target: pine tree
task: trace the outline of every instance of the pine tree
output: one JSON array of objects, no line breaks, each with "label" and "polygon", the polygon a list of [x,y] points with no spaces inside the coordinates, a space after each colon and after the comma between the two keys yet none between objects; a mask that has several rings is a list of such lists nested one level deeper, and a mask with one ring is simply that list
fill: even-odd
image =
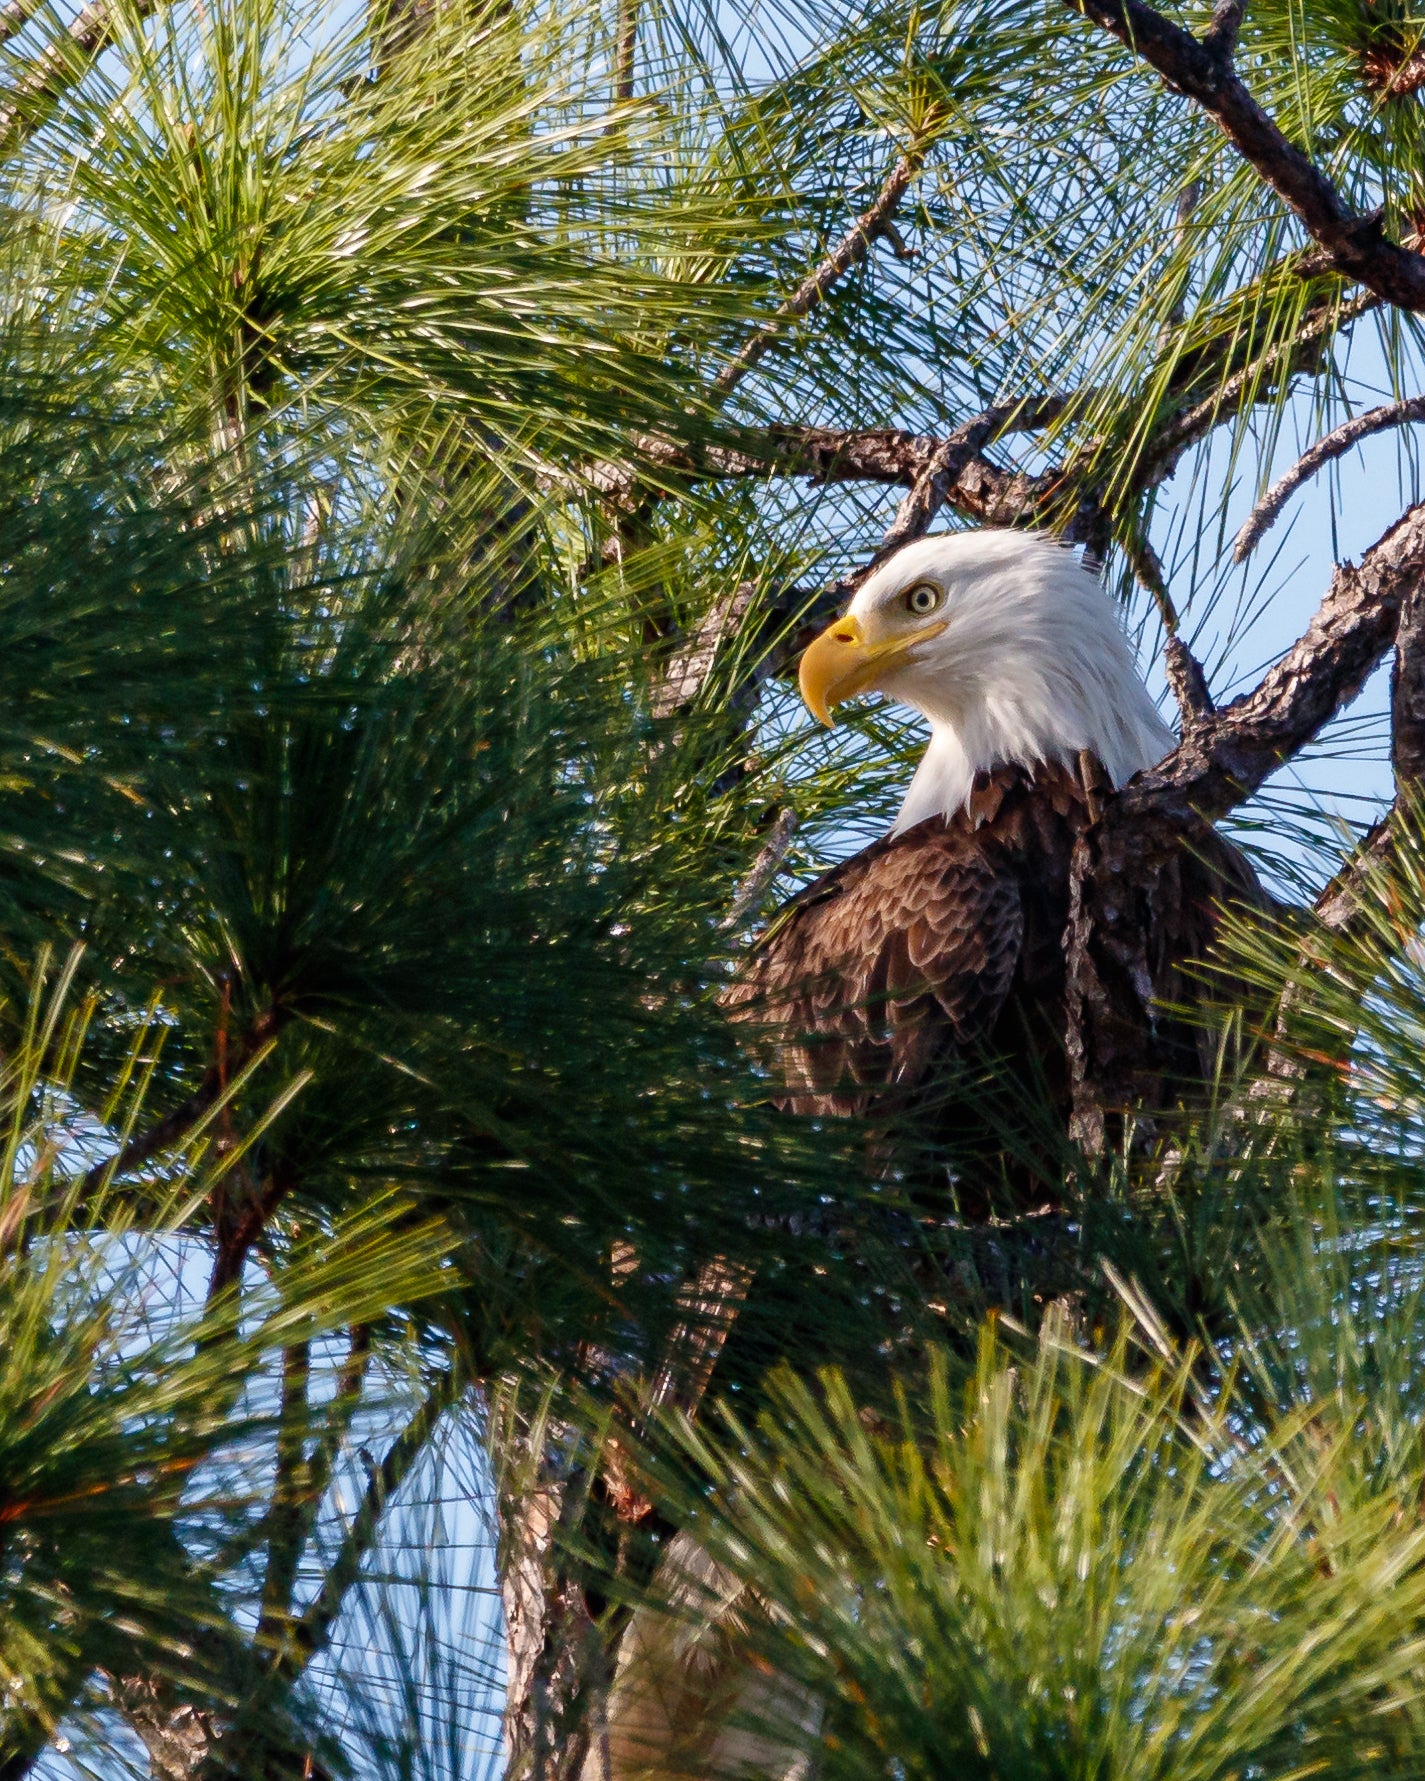
[{"label": "pine tree", "polygon": [[[1301,488],[1376,432],[1394,430],[1408,491],[1425,286],[1425,19],[1388,0],[1205,6],[947,0],[942,6],[390,5],[355,15],[307,0],[97,1],[72,18],[20,0],[0,13],[0,563],[0,1315],[8,1335],[0,1414],[0,1775],[149,1772],[164,1781],[333,1776],[711,1774],[749,1748],[832,1775],[1414,1775],[1420,1772],[1419,1061],[1422,504],[1332,577],[1302,638],[1259,674],[1247,620],[1289,592],[1263,541]],[[785,671],[875,554],[941,524],[1049,527],[1100,565],[1177,707],[1181,746],[1108,806],[1080,875],[1082,967],[1132,970],[1137,919],[1116,886],[1146,886],[1189,809],[1235,825],[1297,911],[1232,942],[1269,1008],[1250,1076],[1157,1153],[1110,1154],[1104,1118],[1125,1060],[1083,996],[1066,1216],[967,1231],[901,1206],[854,1127],[781,1118],[717,995],[776,895],[885,825],[917,740],[873,707],[828,739],[800,718]],[[1315,747],[1391,653],[1392,808],[1357,839],[1262,789]],[[640,1655],[686,1695],[649,1747],[629,1737]],[[1362,411],[1349,353],[1381,366],[1384,402]],[[1317,441],[1274,487],[1290,425]]]}]

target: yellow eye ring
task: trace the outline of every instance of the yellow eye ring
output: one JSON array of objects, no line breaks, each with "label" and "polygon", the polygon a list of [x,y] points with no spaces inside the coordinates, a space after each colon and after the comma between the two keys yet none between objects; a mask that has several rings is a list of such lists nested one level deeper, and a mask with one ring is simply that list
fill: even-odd
[{"label": "yellow eye ring", "polygon": [[923,582],[913,586],[904,594],[904,603],[908,611],[917,616],[925,616],[937,609],[943,598],[942,591],[934,584]]}]

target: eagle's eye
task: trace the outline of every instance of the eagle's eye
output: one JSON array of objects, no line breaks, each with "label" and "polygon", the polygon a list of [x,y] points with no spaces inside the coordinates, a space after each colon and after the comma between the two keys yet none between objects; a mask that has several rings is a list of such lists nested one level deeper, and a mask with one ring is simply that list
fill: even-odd
[{"label": "eagle's eye", "polygon": [[924,616],[934,611],[942,603],[943,595],[941,589],[932,583],[921,583],[913,586],[904,594],[904,603],[908,611],[917,616]]}]

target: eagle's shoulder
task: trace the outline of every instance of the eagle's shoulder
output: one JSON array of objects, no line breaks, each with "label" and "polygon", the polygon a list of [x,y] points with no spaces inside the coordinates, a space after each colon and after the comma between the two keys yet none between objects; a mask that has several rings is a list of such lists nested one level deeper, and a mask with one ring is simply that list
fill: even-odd
[{"label": "eagle's shoulder", "polygon": [[1019,868],[1036,868],[1046,853],[1059,853],[1088,820],[1088,797],[1080,780],[1066,768],[1044,764],[1033,773],[1018,765],[1005,765],[978,775],[966,807],[949,819],[935,815],[901,833],[873,842],[788,899],[776,912],[758,940],[753,957],[786,947],[790,933],[824,934],[829,941],[847,922],[871,921],[871,928],[858,930],[866,941],[884,926],[899,921],[931,895],[1014,875]]}]

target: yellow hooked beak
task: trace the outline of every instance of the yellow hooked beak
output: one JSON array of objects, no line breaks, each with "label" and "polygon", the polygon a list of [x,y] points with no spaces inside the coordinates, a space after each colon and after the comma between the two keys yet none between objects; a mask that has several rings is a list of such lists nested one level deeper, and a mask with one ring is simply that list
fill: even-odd
[{"label": "yellow hooked beak", "polygon": [[829,626],[803,652],[798,673],[802,699],[815,718],[828,727],[833,726],[832,708],[859,693],[874,689],[888,668],[909,659],[917,647],[944,632],[944,622],[874,642],[866,641],[859,618],[848,615]]}]

